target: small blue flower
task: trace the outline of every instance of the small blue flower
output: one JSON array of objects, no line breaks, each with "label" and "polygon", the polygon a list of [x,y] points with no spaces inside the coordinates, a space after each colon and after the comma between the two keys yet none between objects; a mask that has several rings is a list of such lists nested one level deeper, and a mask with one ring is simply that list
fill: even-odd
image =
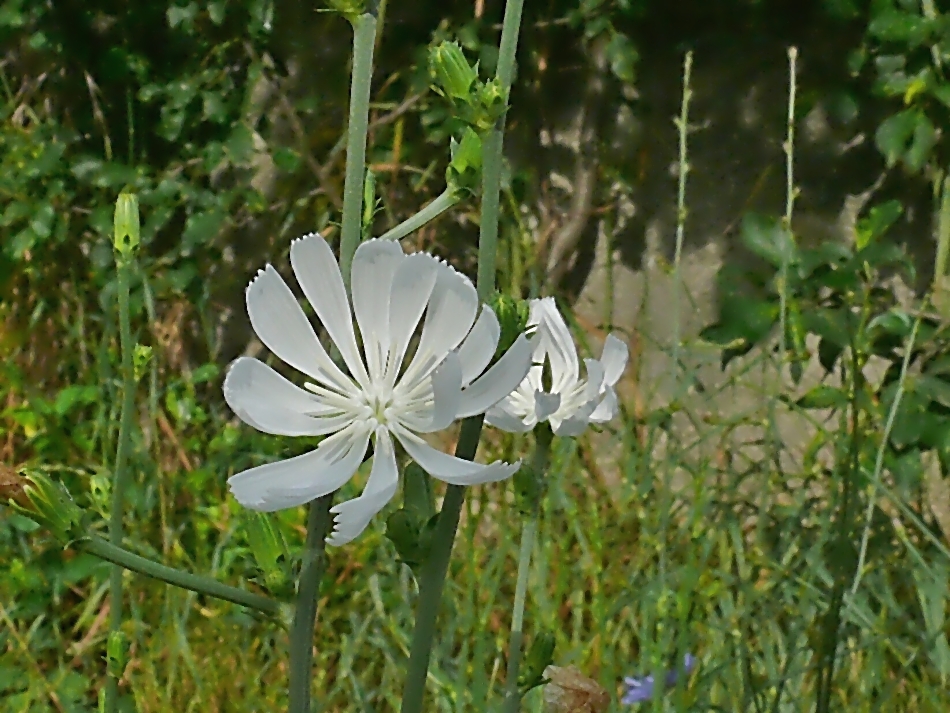
[{"label": "small blue flower", "polygon": [[[651,700],[654,694],[655,682],[653,674],[641,678],[627,677],[623,680],[628,688],[621,701],[624,704],[631,704]],[[696,659],[691,653],[684,656],[682,669],[668,671],[665,676],[664,687],[669,688],[676,684],[681,671],[688,675],[696,665]]]}]

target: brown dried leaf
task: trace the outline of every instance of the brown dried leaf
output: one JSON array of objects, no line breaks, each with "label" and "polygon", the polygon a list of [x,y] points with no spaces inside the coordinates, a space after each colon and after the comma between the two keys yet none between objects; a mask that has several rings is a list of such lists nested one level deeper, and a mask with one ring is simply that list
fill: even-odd
[{"label": "brown dried leaf", "polygon": [[565,667],[548,666],[544,672],[544,676],[551,681],[544,688],[545,713],[604,713],[608,708],[610,701],[609,693],[595,681],[587,677],[575,666]]},{"label": "brown dried leaf", "polygon": [[13,500],[22,506],[28,506],[28,501],[25,494],[24,487],[26,481],[15,471],[5,464],[0,463],[0,503],[5,503],[9,500]]}]

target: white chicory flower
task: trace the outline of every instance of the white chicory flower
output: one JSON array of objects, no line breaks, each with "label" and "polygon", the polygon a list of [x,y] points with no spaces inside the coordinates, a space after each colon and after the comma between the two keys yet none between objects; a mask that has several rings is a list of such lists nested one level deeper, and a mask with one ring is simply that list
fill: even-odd
[{"label": "white chicory flower", "polygon": [[[615,417],[619,410],[615,387],[627,364],[628,350],[627,345],[613,334],[607,336],[600,360],[585,359],[586,379],[580,378],[578,354],[571,334],[552,297],[531,300],[528,328],[534,331],[533,346],[533,364],[524,380],[513,392],[487,411],[486,422],[508,432],[525,432],[547,420],[557,436],[577,436],[592,422],[599,423],[608,421]],[[542,382],[546,362],[550,371],[550,389]]]},{"label": "white chicory flower", "polygon": [[[375,452],[363,495],[332,507],[336,522],[327,543],[338,546],[355,539],[398,490],[398,474],[393,437],[427,473],[450,484],[469,485],[506,479],[518,469],[519,463],[476,464],[433,449],[418,435],[447,428],[456,419],[482,413],[506,395],[524,378],[530,365],[531,345],[524,335],[486,372],[501,334],[495,313],[484,305],[476,320],[479,303],[472,281],[426,253],[405,254],[397,241],[371,240],[358,246],[352,264],[352,311],[338,263],[326,241],[317,233],[294,241],[290,253],[291,265],[303,292],[341,356],[348,374],[332,361],[291,290],[271,264],[259,273],[245,291],[251,325],[262,342],[282,361],[314,380],[299,388],[259,360],[242,356],[231,365],[224,383],[225,400],[241,420],[262,432],[288,436],[327,436],[315,450],[296,457],[251,468],[229,478],[230,490],[242,505],[259,511],[274,511],[302,504],[339,489],[358,470],[372,438]],[[418,343],[409,360],[406,353],[421,321]],[[353,315],[363,347],[358,348]]]}]

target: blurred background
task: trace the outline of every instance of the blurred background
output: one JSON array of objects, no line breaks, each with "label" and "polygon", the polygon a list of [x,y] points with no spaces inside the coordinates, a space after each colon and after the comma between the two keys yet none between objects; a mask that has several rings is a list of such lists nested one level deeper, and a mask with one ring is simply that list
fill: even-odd
[{"label": "blurred background", "polygon": [[[899,287],[910,302],[933,282],[939,200],[950,151],[944,132],[950,115],[950,5],[936,0],[527,0],[507,128],[498,285],[509,294],[557,294],[595,355],[606,332],[616,329],[632,348],[623,421],[558,449],[528,607],[528,638],[543,628],[557,632],[556,664],[575,664],[616,697],[622,677],[693,651],[702,662],[687,684],[655,704],[654,711],[812,711],[833,596],[825,553],[836,519],[835,420],[773,413],[786,388],[765,347],[743,354],[745,368],[724,371],[719,351],[696,337],[722,317],[719,299],[723,270],[760,271],[761,257],[742,236],[744,217],[785,213],[789,46],[798,48],[793,231],[800,246],[853,245],[861,217],[875,205],[898,206],[886,237],[910,262]],[[227,475],[256,463],[312,448],[255,433],[235,420],[220,398],[223,369],[239,354],[264,355],[244,312],[244,286],[267,261],[286,274],[290,239],[318,229],[333,242],[342,199],[350,30],[343,19],[310,0],[0,0],[0,452],[5,463],[53,468],[85,507],[106,512],[120,402],[112,218],[115,196],[126,186],[138,192],[143,218],[142,245],[132,289],[133,330],[155,353],[140,383],[127,528],[138,552],[234,582],[250,573],[239,508],[226,492]],[[868,600],[843,618],[834,684],[836,710],[947,711],[950,495],[939,467],[950,439],[915,449],[921,465],[901,483],[902,505],[876,513]],[[62,549],[24,518],[0,509],[0,711],[89,711],[104,677],[108,566]],[[463,126],[429,86],[427,47],[456,38],[486,78],[494,73],[503,4],[500,0],[382,0],[368,154],[381,204],[373,230],[380,235],[443,191],[449,139]],[[125,624],[134,644],[123,686],[131,710],[280,711],[286,704],[286,634],[238,609],[136,578],[127,586],[135,618]],[[410,633],[414,582],[397,562],[380,518],[355,545],[331,552],[318,621],[315,689],[324,711],[395,710]],[[481,711],[503,675],[519,518],[505,485],[473,489],[463,517],[430,684],[432,711]],[[404,240],[409,246],[437,252],[474,277],[479,204],[470,200]],[[684,243],[676,257],[678,137],[684,54],[693,51]],[[526,444],[488,430],[483,454],[511,456]],[[291,542],[302,542],[302,513],[285,512],[278,519]],[[778,456],[764,442],[766,413],[781,425]],[[541,695],[532,693],[525,709],[540,710]]]}]

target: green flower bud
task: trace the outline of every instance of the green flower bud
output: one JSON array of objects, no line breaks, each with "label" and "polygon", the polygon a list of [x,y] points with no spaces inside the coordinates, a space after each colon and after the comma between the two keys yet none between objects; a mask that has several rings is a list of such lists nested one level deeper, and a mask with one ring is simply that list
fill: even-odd
[{"label": "green flower bud", "polygon": [[147,368],[151,360],[153,351],[152,347],[139,344],[135,344],[133,355],[133,365],[134,377],[136,381],[140,380],[144,375]]},{"label": "green flower bud", "polygon": [[28,501],[28,505],[24,507],[15,501],[11,501],[12,507],[49,530],[64,546],[84,536],[83,511],[74,501],[63,486],[53,481],[46,475],[37,471],[27,471],[24,477],[25,482],[22,491]]},{"label": "green flower bud", "polygon": [[131,643],[127,635],[120,630],[110,632],[107,643],[107,672],[110,677],[116,679],[121,679],[129,661],[129,654]]},{"label": "green flower bud", "polygon": [[444,41],[439,45],[430,49],[429,56],[429,64],[430,72],[435,82],[434,90],[450,99],[468,103],[473,100],[472,91],[473,85],[478,81],[477,64],[474,68],[468,62],[461,48],[457,42]]},{"label": "green flower bud", "polygon": [[258,569],[261,574],[259,580],[274,596],[287,596],[293,593],[294,586],[289,567],[289,559],[286,544],[272,517],[263,512],[247,511],[244,524],[245,528],[245,535]]},{"label": "green flower bud", "polygon": [[482,131],[492,128],[498,120],[507,110],[507,97],[499,80],[496,78],[480,85],[477,92],[478,117],[476,123],[477,128]]},{"label": "green flower bud", "polygon": [[364,13],[366,8],[366,4],[365,0],[328,0],[327,3],[330,9],[339,13],[348,19],[352,23],[358,17]]},{"label": "green flower bud", "polygon": [[114,248],[118,254],[124,258],[129,258],[139,246],[140,240],[140,224],[138,200],[134,193],[123,191],[117,199],[114,216]]},{"label": "green flower bud", "polygon": [[480,186],[482,162],[482,141],[476,132],[470,128],[466,128],[460,143],[451,138],[450,147],[451,159],[446,171],[446,182],[451,191],[475,194]]},{"label": "green flower bud", "polygon": [[497,358],[508,350],[519,336],[526,331],[530,313],[530,305],[528,301],[496,292],[488,302],[494,311],[500,325],[501,331],[499,342],[495,352]]},{"label": "green flower bud", "polygon": [[521,673],[519,677],[519,687],[522,694],[547,682],[544,677],[544,670],[552,664],[556,641],[554,635],[547,631],[542,631],[535,637],[525,658]]}]

